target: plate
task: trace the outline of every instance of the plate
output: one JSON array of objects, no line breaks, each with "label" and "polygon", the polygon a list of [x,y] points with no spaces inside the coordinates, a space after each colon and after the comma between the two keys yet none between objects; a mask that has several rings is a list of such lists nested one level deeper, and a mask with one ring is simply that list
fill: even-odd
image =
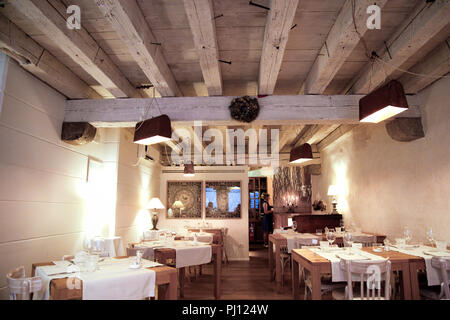
[{"label": "plate", "polygon": [[136,265],[138,264],[130,264],[129,267],[131,269],[140,269],[142,266],[142,264]]},{"label": "plate", "polygon": [[427,250],[429,251],[424,251],[424,255],[425,254],[437,257],[450,257],[450,252],[443,252],[433,251]]}]

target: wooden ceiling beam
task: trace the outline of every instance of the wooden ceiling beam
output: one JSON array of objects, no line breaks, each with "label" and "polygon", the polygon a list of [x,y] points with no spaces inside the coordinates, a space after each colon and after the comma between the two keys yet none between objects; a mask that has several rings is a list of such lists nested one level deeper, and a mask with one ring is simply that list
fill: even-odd
[{"label": "wooden ceiling beam", "polygon": [[424,76],[419,76],[406,73],[398,79],[404,85],[405,92],[410,93],[417,93],[441,77],[450,72],[450,38],[449,38],[436,48],[420,62],[410,69],[410,72],[423,75]]},{"label": "wooden ceiling beam", "polygon": [[[329,33],[327,38],[303,84],[302,93],[307,94],[322,94],[341,68],[345,62],[359,43],[360,39],[356,31],[353,21],[354,14],[357,29],[362,37],[368,30],[366,23],[367,17],[366,11],[369,6],[374,4],[374,0],[359,0],[357,1],[347,0],[344,4],[334,24]],[[388,1],[386,0],[380,0],[375,3],[382,9]]]},{"label": "wooden ceiling beam", "polygon": [[50,53],[43,48],[7,18],[0,14],[0,50],[15,60],[25,69],[70,99],[91,99],[102,98],[101,96]]},{"label": "wooden ceiling beam", "polygon": [[200,63],[201,68],[205,84],[207,88],[209,96],[218,96],[222,95],[222,79],[221,68],[219,64],[219,52],[217,40],[212,0],[184,0],[184,5],[196,48],[199,55]]},{"label": "wooden ceiling beam", "polygon": [[299,0],[272,0],[270,6],[270,10],[268,15],[266,24],[262,54],[260,62],[259,79],[259,95],[272,95],[275,89],[289,35],[296,12]]},{"label": "wooden ceiling beam", "polygon": [[[261,108],[258,118],[252,124],[258,125],[307,124],[332,124],[359,123],[359,101],[362,96],[343,95],[331,96],[310,95],[310,96],[296,95],[292,96],[269,96],[258,100]],[[138,122],[147,109],[151,99],[107,99],[103,100],[70,100],[66,102],[65,122],[88,122],[99,127],[132,127]],[[229,106],[233,97],[194,97],[172,98],[157,98],[161,113],[169,115],[173,123],[183,123],[191,126],[196,121],[202,121],[204,125],[241,125],[243,124],[232,119],[229,110]],[[408,96],[409,110],[398,115],[398,117],[416,117],[421,115],[416,96]]]},{"label": "wooden ceiling beam", "polygon": [[425,50],[427,43],[442,31],[449,27],[450,23],[448,18],[450,15],[450,0],[442,0],[428,3],[421,2],[408,19],[406,19],[390,39],[386,42],[388,50],[381,50],[378,52],[387,51],[383,54],[380,54],[380,60],[376,65],[380,67],[371,69],[371,62],[365,66],[356,81],[346,92],[354,94],[365,94],[372,91],[384,82],[386,78],[398,71],[396,68],[410,68],[405,65],[411,57],[421,50]]},{"label": "wooden ceiling beam", "polygon": [[157,42],[145,19],[143,14],[136,1],[122,0],[104,0],[100,1],[96,1],[97,6],[125,44],[134,59],[155,88],[163,96],[183,96],[170,69],[162,53],[161,45],[154,44]]},{"label": "wooden ceiling beam", "polygon": [[358,125],[355,124],[343,124],[345,125],[341,125],[321,141],[317,144],[317,147],[319,152],[323,150],[325,148],[333,143],[342,136],[353,129]]},{"label": "wooden ceiling beam", "polygon": [[66,7],[60,0],[52,0],[51,2],[39,0],[9,0],[8,5],[18,12],[24,15],[38,28],[74,61],[77,63],[108,91],[114,96],[119,98],[130,97],[140,97],[138,90],[134,88],[108,56],[84,28],[71,30],[67,26],[65,15]]}]

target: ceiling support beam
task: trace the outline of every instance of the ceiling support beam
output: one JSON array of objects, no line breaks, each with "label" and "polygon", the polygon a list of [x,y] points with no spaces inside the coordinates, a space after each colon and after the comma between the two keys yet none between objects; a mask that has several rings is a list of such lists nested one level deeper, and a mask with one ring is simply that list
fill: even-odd
[{"label": "ceiling support beam", "polygon": [[448,18],[450,15],[450,0],[440,0],[428,3],[422,2],[414,12],[401,26],[398,30],[387,43],[388,51],[383,54],[379,54],[381,61],[375,62],[377,67],[372,69],[370,63],[365,66],[354,84],[347,91],[354,94],[365,94],[371,92],[384,82],[386,78],[392,75],[397,71],[396,68],[409,69],[407,60],[424,48],[429,41],[443,30],[449,27],[450,23]]},{"label": "ceiling support beam", "polygon": [[184,5],[193,36],[194,41],[200,60],[200,64],[203,76],[208,92],[209,96],[218,96],[222,95],[222,81],[221,68],[219,64],[219,54],[213,8],[212,0],[184,0]]},{"label": "ceiling support beam", "polygon": [[450,72],[450,38],[449,38],[436,48],[427,56],[424,59],[409,70],[410,72],[425,75],[423,76],[418,76],[406,73],[398,79],[404,85],[405,92],[410,93],[417,93],[435,81],[440,77],[444,76]]},{"label": "ceiling support beam", "polygon": [[8,19],[4,16],[0,14],[0,50],[15,60],[25,69],[70,99],[88,99],[101,98],[101,96],[50,53],[43,48]]},{"label": "ceiling support beam", "polygon": [[144,17],[140,8],[135,0],[97,0],[96,3],[100,10],[108,20],[121,39],[126,45],[130,53],[157,91],[163,96],[183,96],[170,69],[162,53],[161,46],[153,44],[157,42]]},{"label": "ceiling support beam", "polygon": [[67,26],[66,19],[62,12],[65,12],[66,8],[62,2],[54,0],[51,4],[47,1],[37,0],[9,0],[8,5],[24,15],[63,51],[76,62],[98,82],[115,97],[140,97],[138,90],[134,88],[108,56],[100,47],[84,28],[71,30]]},{"label": "ceiling support beam", "polygon": [[[354,14],[357,29],[360,35],[364,36],[368,29],[366,24],[367,16],[366,10],[369,6],[374,4],[374,0],[359,0],[357,1],[347,0],[344,4],[335,23],[331,29],[326,40],[317,57],[303,85],[304,94],[322,94],[359,43],[360,39],[353,22],[353,14]],[[380,0],[375,3],[382,9],[388,1],[386,0]],[[355,6],[353,9],[353,2]]]},{"label": "ceiling support beam", "polygon": [[272,0],[266,24],[262,54],[260,62],[259,85],[259,95],[273,95],[280,70],[285,50],[289,35],[296,12],[299,0]]},{"label": "ceiling support beam", "polygon": [[335,130],[331,133],[325,138],[317,144],[317,147],[319,152],[323,150],[325,148],[333,143],[342,136],[353,129],[358,125],[354,124],[343,124],[345,125],[341,125]]},{"label": "ceiling support beam", "polygon": [[[296,95],[292,96],[270,96],[258,99],[261,109],[258,117],[252,124],[256,125],[309,124],[332,124],[359,123],[359,101],[363,96],[342,95],[332,96],[309,95],[307,96]],[[103,100],[70,100],[66,102],[65,122],[88,122],[97,126],[116,127],[132,127],[138,122],[147,109],[151,99],[107,99]],[[230,115],[229,106],[233,97],[224,97],[193,97],[171,98],[158,98],[158,105],[162,113],[168,115],[174,123],[193,125],[195,121],[202,121],[204,125],[242,125],[242,123],[233,120]],[[398,117],[416,117],[421,115],[416,96],[408,96],[409,110],[398,115]]]}]

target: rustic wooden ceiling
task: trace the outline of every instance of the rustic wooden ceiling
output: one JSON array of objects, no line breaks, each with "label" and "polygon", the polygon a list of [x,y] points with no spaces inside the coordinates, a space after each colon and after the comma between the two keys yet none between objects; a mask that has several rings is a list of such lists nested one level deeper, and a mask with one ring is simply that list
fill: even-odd
[{"label": "rustic wooden ceiling", "polygon": [[[145,30],[152,34],[152,44],[147,44],[151,55],[163,58],[155,63],[161,65],[163,77],[174,79],[173,90],[166,94],[156,92],[156,96],[208,96],[207,70],[197,43],[190,10],[197,10],[199,21],[211,23],[213,38],[212,47],[217,46],[218,71],[212,75],[221,78],[219,92],[225,96],[267,94],[260,89],[261,81],[273,81],[275,95],[319,94],[365,94],[388,79],[400,79],[408,93],[416,93],[450,71],[450,7],[449,0],[438,0],[429,3],[424,0],[284,0],[254,0],[259,6],[250,5],[248,0],[135,0],[107,0],[103,1],[83,0],[6,0],[4,8],[0,8],[0,48],[36,75],[71,99],[79,99],[99,95],[104,98],[143,96],[150,97],[154,91],[138,89],[152,84],[149,78],[149,69],[144,70],[121,32],[104,12],[121,4],[138,9],[138,13],[127,10],[125,17],[132,24],[131,12],[134,18],[142,13],[146,23]],[[353,125],[303,125],[280,126],[280,150],[286,151],[302,142],[326,145],[334,138],[351,129]],[[64,42],[50,31],[48,20],[67,37],[82,37],[73,44],[86,44],[87,57],[93,46],[106,55],[87,68],[77,56],[68,52]],[[68,5],[80,5],[82,30],[71,34],[64,30],[63,23],[67,16],[65,10]],[[365,21],[368,16],[364,9],[370,4],[378,4],[382,9],[380,30],[366,30]],[[274,34],[279,38],[282,56],[270,60],[274,44],[264,42]],[[109,59],[109,77],[101,85],[103,74],[98,73],[95,65]],[[61,73],[54,77],[47,67],[44,75],[39,64],[45,52],[48,63]],[[78,84],[76,90],[62,86],[60,78],[68,73],[72,83]],[[380,57],[380,61],[371,62],[366,54],[374,52]],[[210,10],[212,5],[211,19],[201,20],[201,15]],[[363,39],[356,38],[352,15]],[[429,76],[419,77],[403,72],[407,70],[416,73],[425,73]],[[283,19],[269,16],[274,11],[283,13]],[[206,59],[216,58],[213,47]],[[113,89],[105,87],[112,75]],[[274,74],[269,76],[261,71],[266,68]],[[287,26],[281,24],[292,19],[292,23]],[[288,10],[296,7],[294,15]],[[94,94],[88,91],[89,87],[95,90]]]}]

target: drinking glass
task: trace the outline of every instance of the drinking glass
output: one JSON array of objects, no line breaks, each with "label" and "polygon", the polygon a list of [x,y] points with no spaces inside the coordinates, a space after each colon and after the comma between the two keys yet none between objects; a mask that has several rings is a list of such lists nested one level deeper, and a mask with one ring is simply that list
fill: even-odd
[{"label": "drinking glass", "polygon": [[446,252],[447,250],[447,242],[445,241],[440,241],[436,240],[435,243],[436,241],[436,247],[439,252]]},{"label": "drinking glass", "polygon": [[136,265],[140,265],[142,263],[143,251],[141,250],[137,250],[136,253]]},{"label": "drinking glass", "polygon": [[333,242],[334,242],[336,237],[334,232],[331,230],[329,230],[326,235],[327,241],[329,242],[329,246],[331,247]]},{"label": "drinking glass", "polygon": [[321,236],[322,234],[322,229],[316,229],[316,235]]},{"label": "drinking glass", "polygon": [[94,272],[97,268],[97,264],[99,260],[99,255],[95,254],[92,254],[88,256],[86,263],[86,271],[89,272]]},{"label": "drinking glass", "polygon": [[344,235],[344,240],[347,244],[348,248],[348,254],[352,254],[353,238],[352,233],[347,231]]},{"label": "drinking glass", "polygon": [[432,246],[436,246],[434,236],[433,231],[431,227],[430,226],[427,230],[426,235],[428,241],[431,245]]},{"label": "drinking glass", "polygon": [[404,229],[404,235],[405,243],[408,244],[409,244],[409,243],[412,238],[412,233],[408,226],[407,225]]},{"label": "drinking glass", "polygon": [[386,238],[383,242],[384,243],[384,247],[385,251],[390,251],[390,247],[391,243],[390,243],[389,239]]}]

